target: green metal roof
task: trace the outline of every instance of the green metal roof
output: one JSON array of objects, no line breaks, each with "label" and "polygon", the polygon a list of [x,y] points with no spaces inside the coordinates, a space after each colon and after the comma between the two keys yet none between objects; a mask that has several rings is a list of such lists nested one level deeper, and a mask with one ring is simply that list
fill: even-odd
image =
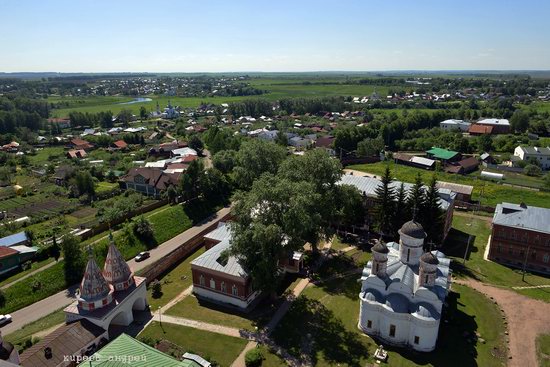
[{"label": "green metal roof", "polygon": [[458,152],[445,149],[441,148],[433,147],[431,149],[425,152],[437,158],[446,160],[454,157],[458,154],[460,154]]},{"label": "green metal roof", "polygon": [[80,364],[79,367],[122,367],[126,366],[137,367],[201,367],[196,362],[188,360],[183,361],[179,361],[146,344],[139,341],[125,334],[122,334],[91,356],[90,361],[86,361]]}]

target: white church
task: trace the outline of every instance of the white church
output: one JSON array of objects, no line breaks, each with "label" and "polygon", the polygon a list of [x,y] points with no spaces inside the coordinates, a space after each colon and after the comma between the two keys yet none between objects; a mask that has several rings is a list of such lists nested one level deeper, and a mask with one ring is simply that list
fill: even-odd
[{"label": "white church", "polygon": [[386,245],[379,241],[372,249],[373,258],[364,268],[361,279],[359,328],[367,334],[382,340],[388,344],[409,347],[417,351],[428,352],[435,349],[443,306],[450,286],[450,260],[442,253],[438,251],[424,252],[423,247],[426,234],[421,225],[413,220],[405,223],[399,231],[400,239],[399,243],[391,242]]}]

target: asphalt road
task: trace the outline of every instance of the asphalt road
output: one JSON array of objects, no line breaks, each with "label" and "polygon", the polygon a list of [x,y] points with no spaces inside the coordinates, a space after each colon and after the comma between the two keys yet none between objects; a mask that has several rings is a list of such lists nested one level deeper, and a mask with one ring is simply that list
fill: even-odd
[{"label": "asphalt road", "polygon": [[[74,286],[12,313],[12,322],[1,327],[2,334],[5,335],[20,329],[20,328],[72,303],[75,299],[74,294],[78,286]],[[151,255],[149,259],[141,262],[137,262],[133,259],[127,262],[134,271],[140,270],[162,258],[198,234],[206,228],[214,223],[219,222],[230,210],[229,206],[220,210],[213,216],[197,225],[163,243],[156,248],[149,251]]]}]

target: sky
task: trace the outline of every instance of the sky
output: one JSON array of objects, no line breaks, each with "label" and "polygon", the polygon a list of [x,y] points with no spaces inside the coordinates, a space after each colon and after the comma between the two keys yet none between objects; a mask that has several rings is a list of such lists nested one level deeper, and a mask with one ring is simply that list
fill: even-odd
[{"label": "sky", "polygon": [[264,71],[268,72],[422,70],[550,70],[550,0],[391,0],[275,0],[53,0],[0,0],[0,72],[229,72]]}]

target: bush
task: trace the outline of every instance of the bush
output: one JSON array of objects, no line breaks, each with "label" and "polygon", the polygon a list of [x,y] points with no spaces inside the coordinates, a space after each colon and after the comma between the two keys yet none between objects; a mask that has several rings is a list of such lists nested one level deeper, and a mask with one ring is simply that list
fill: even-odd
[{"label": "bush", "polygon": [[541,168],[535,165],[531,164],[525,166],[524,171],[525,174],[529,176],[535,176],[537,177],[542,175],[542,171]]},{"label": "bush", "polygon": [[0,288],[0,307],[4,307],[6,300],[4,293]]},{"label": "bush", "polygon": [[257,348],[248,351],[245,356],[245,363],[246,367],[257,367],[261,366],[263,361],[263,357],[260,350]]},{"label": "bush", "polygon": [[151,282],[152,296],[153,298],[157,299],[161,297],[163,293],[162,292],[162,284],[156,279]]}]

